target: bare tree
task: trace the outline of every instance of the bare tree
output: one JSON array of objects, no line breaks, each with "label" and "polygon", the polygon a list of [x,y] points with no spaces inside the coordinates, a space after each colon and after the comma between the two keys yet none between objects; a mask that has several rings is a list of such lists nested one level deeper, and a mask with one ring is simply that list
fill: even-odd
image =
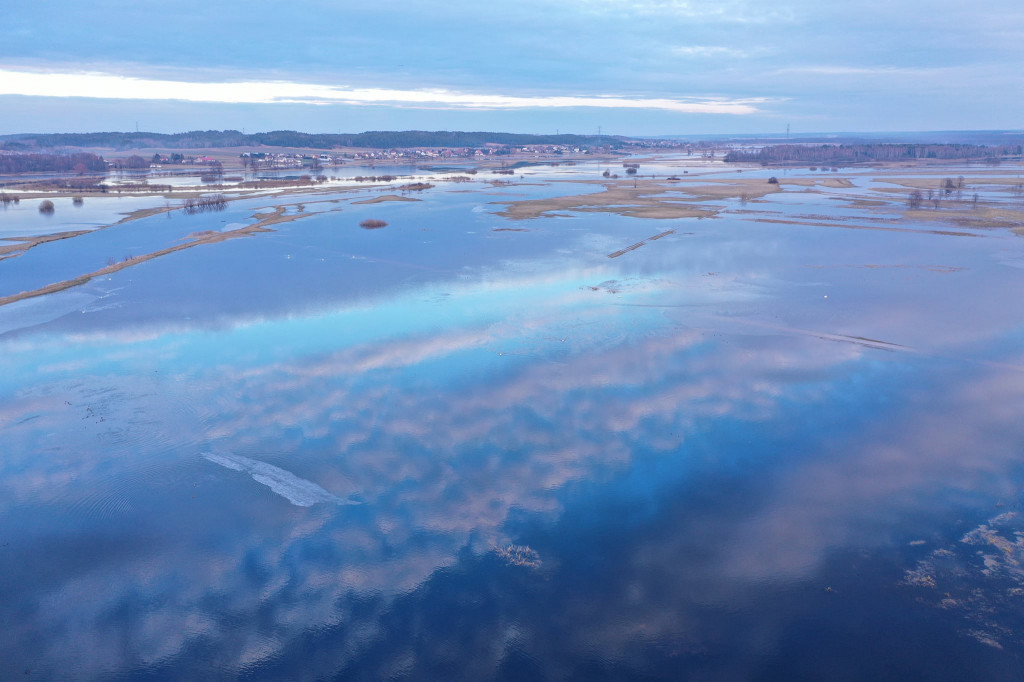
[{"label": "bare tree", "polygon": [[923,193],[918,189],[914,189],[908,194],[907,205],[909,209],[914,210],[919,209],[923,202]]}]

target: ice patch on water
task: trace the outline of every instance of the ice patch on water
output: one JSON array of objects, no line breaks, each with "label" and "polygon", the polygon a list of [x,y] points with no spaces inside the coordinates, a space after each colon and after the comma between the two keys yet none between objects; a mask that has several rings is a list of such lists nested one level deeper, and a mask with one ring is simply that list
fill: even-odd
[{"label": "ice patch on water", "polygon": [[120,302],[116,302],[112,303],[91,305],[84,307],[81,312],[84,313],[92,313],[121,308],[125,305]]},{"label": "ice patch on water", "polygon": [[1008,254],[1004,252],[996,257],[996,262],[1002,265],[1019,269],[1024,269],[1024,256],[1021,256],[1016,253]]},{"label": "ice patch on water", "polygon": [[49,295],[30,298],[0,307],[0,334],[49,322],[93,304],[99,297],[77,291],[66,291]]},{"label": "ice patch on water", "polygon": [[202,455],[210,461],[233,470],[247,473],[256,481],[268,487],[274,492],[286,498],[294,505],[306,507],[319,503],[348,504],[358,504],[358,502],[341,498],[329,492],[311,481],[299,478],[290,472],[270,464],[231,453],[221,452],[206,452]]}]

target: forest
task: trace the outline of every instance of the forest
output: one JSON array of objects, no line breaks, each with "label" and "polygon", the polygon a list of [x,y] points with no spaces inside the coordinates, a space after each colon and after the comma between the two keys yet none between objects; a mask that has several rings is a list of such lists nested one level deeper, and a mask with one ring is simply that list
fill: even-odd
[{"label": "forest", "polygon": [[777,144],[749,150],[732,150],[725,157],[725,162],[758,162],[766,164],[809,163],[836,165],[867,162],[892,161],[911,161],[923,159],[956,160],[984,160],[997,161],[1006,157],[1019,157],[1022,153],[1022,145],[1005,145],[989,146],[965,144],[879,144],[821,145]]},{"label": "forest", "polygon": [[102,172],[107,170],[107,165],[102,157],[89,153],[57,154],[45,154],[34,153],[30,154],[0,154],[0,173],[10,174],[19,173],[46,172],[71,172],[82,173],[94,171]]}]

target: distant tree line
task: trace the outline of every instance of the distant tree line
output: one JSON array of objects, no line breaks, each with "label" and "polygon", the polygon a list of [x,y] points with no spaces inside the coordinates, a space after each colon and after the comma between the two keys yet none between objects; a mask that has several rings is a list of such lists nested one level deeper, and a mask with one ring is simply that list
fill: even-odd
[{"label": "distant tree line", "polygon": [[150,165],[150,161],[138,155],[133,155],[126,158],[118,159],[114,159],[111,163],[112,167],[118,169],[148,169]]},{"label": "distant tree line", "polygon": [[184,155],[180,153],[173,153],[168,156],[162,156],[158,153],[155,153],[151,159],[151,163],[156,164],[180,164],[184,163],[185,159]]},{"label": "distant tree line", "polygon": [[43,148],[64,147],[109,147],[117,149],[160,148],[199,148],[237,146],[248,144],[246,136],[237,131],[192,131],[184,133],[168,134],[145,132],[57,133],[51,134],[21,134],[2,136],[3,147],[11,149],[33,147]]},{"label": "distant tree line", "polygon": [[604,135],[575,135],[571,134],[541,135],[489,132],[435,131],[372,131],[355,134],[314,134],[291,131],[276,131],[248,134],[232,130],[219,131],[209,130],[169,134],[142,132],[105,132],[93,133],[19,134],[0,137],[0,146],[14,149],[66,147],[109,147],[117,149],[150,148],[215,148],[264,145],[275,147],[295,147],[325,149],[348,147],[383,149],[406,147],[479,147],[489,144],[520,146],[549,144],[588,147],[603,147],[618,148],[624,146],[623,138]]},{"label": "distant tree line", "polygon": [[997,160],[1006,156],[1020,156],[1024,151],[1021,145],[1001,146],[988,146],[964,144],[868,144],[846,145],[806,145],[781,144],[766,146],[756,150],[732,150],[725,157],[725,162],[758,162],[766,164],[813,163],[835,165],[879,161],[906,161],[922,159],[963,160]]},{"label": "distant tree line", "polygon": [[34,153],[32,154],[9,154],[0,155],[0,173],[62,172],[78,172],[105,171],[107,167],[106,163],[102,157],[89,153],[79,153],[63,155]]}]

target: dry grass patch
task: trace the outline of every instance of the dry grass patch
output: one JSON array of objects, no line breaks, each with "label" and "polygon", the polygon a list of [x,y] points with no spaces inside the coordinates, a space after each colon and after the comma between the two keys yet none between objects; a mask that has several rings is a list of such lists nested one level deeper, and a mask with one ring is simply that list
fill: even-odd
[{"label": "dry grass patch", "polygon": [[510,219],[517,220],[564,215],[566,211],[577,212],[605,212],[639,218],[670,219],[693,217],[711,217],[719,211],[679,201],[683,197],[675,189],[645,185],[634,188],[630,182],[629,186],[609,186],[603,191],[589,194],[506,202],[492,202],[496,204],[505,204],[506,208],[497,214]]},{"label": "dry grass patch", "polygon": [[1019,233],[1024,233],[1024,210],[989,206],[980,206],[975,209],[957,207],[946,207],[931,209],[905,210],[903,214],[905,218],[911,220],[949,223],[965,227],[979,229],[991,229],[1010,228]]},{"label": "dry grass patch", "polygon": [[390,194],[359,201],[353,201],[352,204],[374,204],[393,201],[406,202],[417,202],[423,200],[415,198]]},{"label": "dry grass patch", "polygon": [[783,178],[779,180],[779,184],[806,187],[810,187],[821,186],[831,188],[854,188],[853,182],[846,178],[828,177],[820,178],[805,177],[807,178]]}]

